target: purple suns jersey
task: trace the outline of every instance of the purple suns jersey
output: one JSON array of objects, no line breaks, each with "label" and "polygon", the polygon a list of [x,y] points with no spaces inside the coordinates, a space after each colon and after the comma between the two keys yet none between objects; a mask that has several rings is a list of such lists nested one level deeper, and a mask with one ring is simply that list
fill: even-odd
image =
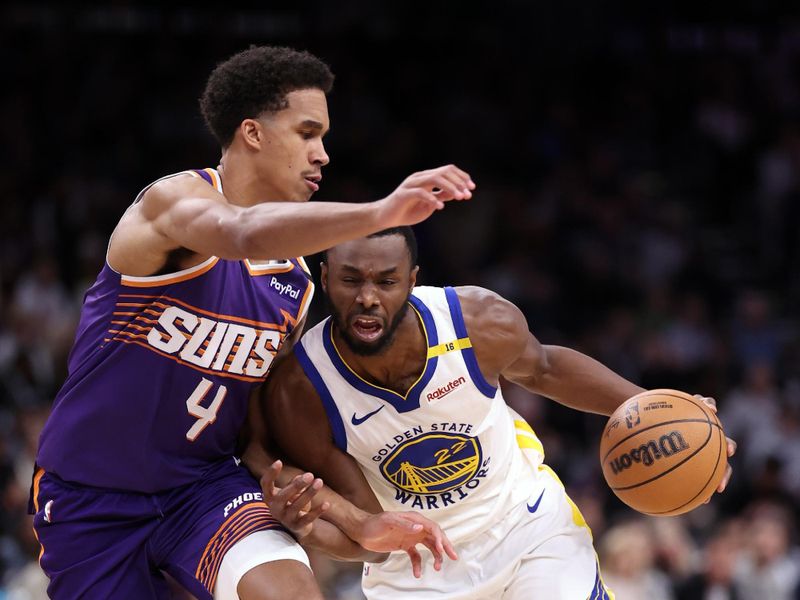
[{"label": "purple suns jersey", "polygon": [[[106,263],[85,297],[82,314],[68,366],[68,376],[55,401],[52,413],[41,435],[37,464],[66,481],[103,488],[153,493],[196,481],[217,462],[233,455],[238,434],[244,422],[251,390],[266,379],[272,360],[286,338],[305,315],[314,287],[303,258],[255,263],[245,260],[225,260],[213,257],[198,265],[166,276],[130,277],[117,273]],[[222,192],[219,174],[212,169],[184,172],[201,177]]]}]

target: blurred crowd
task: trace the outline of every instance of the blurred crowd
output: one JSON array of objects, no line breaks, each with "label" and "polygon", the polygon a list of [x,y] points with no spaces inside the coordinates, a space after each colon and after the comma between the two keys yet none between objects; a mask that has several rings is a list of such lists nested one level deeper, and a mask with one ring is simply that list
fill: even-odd
[{"label": "blurred crowd", "polygon": [[[42,599],[45,582],[36,562],[39,549],[26,514],[37,437],[62,380],[83,294],[103,264],[108,235],[138,190],[165,173],[214,165],[220,154],[202,125],[195,101],[213,64],[253,42],[287,44],[312,50],[330,63],[338,78],[330,102],[332,129],[326,141],[332,160],[317,200],[369,200],[385,195],[411,171],[452,161],[470,172],[479,186],[473,202],[449,208],[419,227],[421,284],[485,285],[519,304],[540,341],[579,348],[644,387],[671,387],[715,397],[726,433],[739,443],[729,490],[686,516],[647,520],[624,506],[607,490],[596,453],[604,418],[579,413],[506,385],[506,397],[542,437],[548,458],[591,524],[606,582],[620,600],[800,600],[800,318],[800,25],[704,26],[666,18],[642,25],[593,13],[535,15],[525,3],[501,3],[490,21],[468,11],[445,31],[421,4],[356,10],[311,1],[309,12],[236,13],[215,20],[207,13],[141,9],[124,2],[76,13],[48,4],[4,7],[0,43],[15,59],[4,62],[4,85],[0,90],[0,181],[4,182],[0,242],[0,600]],[[316,572],[330,599],[358,598],[359,569],[313,556]],[[317,299],[312,321],[324,314]]]}]

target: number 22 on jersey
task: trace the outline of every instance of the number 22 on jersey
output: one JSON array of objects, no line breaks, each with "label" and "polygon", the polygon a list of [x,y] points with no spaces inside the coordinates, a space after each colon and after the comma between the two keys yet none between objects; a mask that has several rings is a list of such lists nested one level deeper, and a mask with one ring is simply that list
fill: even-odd
[{"label": "number 22 on jersey", "polygon": [[205,428],[215,422],[217,414],[222,404],[227,393],[227,389],[224,385],[220,385],[211,403],[206,407],[201,404],[213,386],[213,382],[203,377],[198,385],[186,401],[187,410],[190,415],[198,419],[186,433],[186,438],[191,442],[195,441]]}]

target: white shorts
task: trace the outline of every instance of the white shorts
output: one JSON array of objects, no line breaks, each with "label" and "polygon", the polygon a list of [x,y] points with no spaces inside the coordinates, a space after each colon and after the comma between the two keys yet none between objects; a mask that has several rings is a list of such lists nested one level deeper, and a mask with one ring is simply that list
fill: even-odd
[{"label": "white shorts", "polygon": [[601,580],[590,531],[580,512],[568,497],[554,472],[543,464],[537,470],[537,489],[532,496],[509,512],[506,517],[475,538],[455,545],[460,560],[453,561],[446,559],[440,572],[433,571],[430,553],[422,548],[424,567],[422,579],[414,579],[406,553],[393,553],[385,563],[365,565],[362,586],[368,600],[392,600],[402,598],[448,600],[529,600],[533,598],[552,600],[613,600],[613,594],[606,589]]},{"label": "white shorts", "polygon": [[235,544],[226,553],[220,566],[214,591],[214,600],[238,600],[237,586],[242,577],[249,571],[260,564],[281,560],[297,560],[310,568],[308,556],[300,545],[287,533],[277,530],[266,530],[252,533]]}]

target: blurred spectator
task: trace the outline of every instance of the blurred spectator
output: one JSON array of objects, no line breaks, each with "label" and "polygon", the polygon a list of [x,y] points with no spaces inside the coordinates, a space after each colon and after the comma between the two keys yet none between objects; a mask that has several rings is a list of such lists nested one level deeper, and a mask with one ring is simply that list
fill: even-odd
[{"label": "blurred spectator", "polygon": [[800,506],[800,406],[794,405],[787,405],[784,409],[780,419],[779,432],[779,441],[773,450],[773,454],[781,465],[781,487],[793,495],[795,504]]},{"label": "blurred spectator", "polygon": [[686,372],[698,369],[708,364],[711,360],[717,342],[709,320],[708,307],[705,299],[697,294],[686,294],[678,303],[678,311],[675,319],[664,328],[663,335],[663,342],[669,364],[678,371]]},{"label": "blurred spectator", "polygon": [[780,394],[774,379],[774,370],[771,364],[766,362],[755,362],[747,364],[742,374],[743,379],[738,387],[734,388],[726,398],[720,400],[720,419],[724,423],[726,434],[739,442],[738,459],[751,474],[757,471],[779,442],[780,438],[778,427],[781,410]]},{"label": "blurred spectator", "polygon": [[746,533],[744,552],[736,568],[735,579],[742,600],[795,600],[800,582],[800,549],[790,544],[793,525],[790,515],[785,509],[774,505],[755,506]]},{"label": "blurred spectator", "polygon": [[59,280],[57,266],[54,260],[49,256],[41,256],[34,261],[29,271],[20,277],[14,291],[12,300],[16,318],[29,323],[28,335],[49,345],[60,343],[64,335],[63,329],[72,327],[71,318],[74,314],[74,308],[67,291]]},{"label": "blurred spectator", "polygon": [[686,527],[685,522],[682,518],[673,518],[669,519],[650,519],[655,557],[655,564],[674,582],[679,582],[684,580],[692,574],[699,557],[699,552]]},{"label": "blurred spectator", "polygon": [[605,583],[614,592],[616,600],[669,600],[673,598],[670,583],[666,575],[656,569],[654,563],[655,559],[652,532],[643,521],[634,521],[613,527],[608,530],[600,542],[599,552]]},{"label": "blurred spectator", "polygon": [[782,343],[787,333],[782,333],[780,324],[773,319],[771,304],[768,296],[763,291],[747,290],[741,294],[737,301],[736,314],[731,333],[735,357],[739,366],[745,366],[754,362],[776,365],[782,348]]},{"label": "blurred spectator", "polygon": [[741,551],[741,547],[744,541],[733,526],[724,528],[716,534],[706,543],[702,557],[701,568],[698,573],[692,575],[676,587],[676,597],[682,600],[742,600],[742,596],[735,585],[734,579],[735,567]]}]

